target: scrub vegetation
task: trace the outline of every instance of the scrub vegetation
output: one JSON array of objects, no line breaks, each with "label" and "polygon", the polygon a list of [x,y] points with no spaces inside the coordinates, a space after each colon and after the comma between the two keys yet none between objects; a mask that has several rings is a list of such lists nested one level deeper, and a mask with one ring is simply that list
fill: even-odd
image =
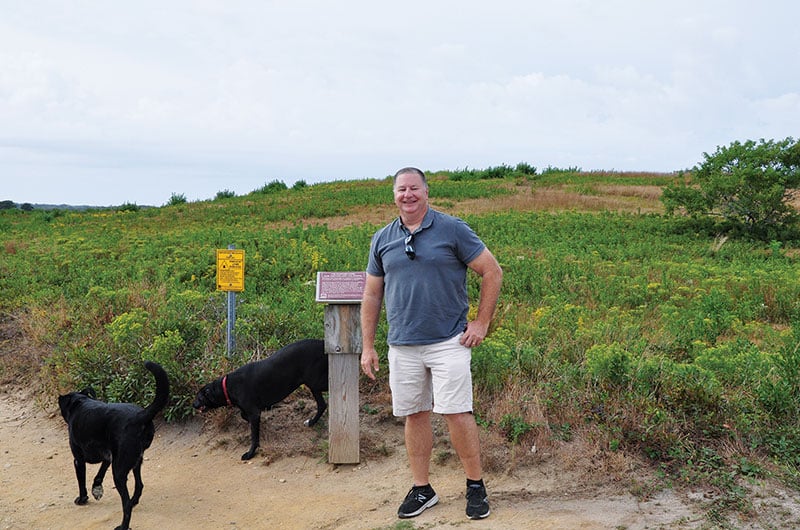
[{"label": "scrub vegetation", "polygon": [[[752,510],[744,485],[771,476],[796,489],[800,483],[800,296],[797,239],[761,240],[713,232],[693,217],[667,215],[661,201],[663,187],[685,185],[691,174],[584,172],[577,168],[538,168],[525,164],[429,173],[431,206],[465,218],[492,250],[505,270],[503,290],[490,336],[472,355],[480,427],[500,439],[512,456],[576,440],[592,447],[599,459],[631,455],[647,458],[662,479],[654,488],[700,483],[716,492],[708,519],[723,521],[726,513]],[[0,320],[15,322],[39,354],[31,358],[5,354],[0,359],[0,382],[22,379],[37,385],[48,395],[93,384],[103,400],[146,402],[150,397],[140,393],[151,386],[141,360],[156,360],[169,372],[173,394],[164,416],[178,422],[192,413],[191,402],[198,387],[233,366],[264,356],[295,339],[323,336],[323,305],[314,301],[316,272],[364,270],[371,234],[395,215],[389,179],[377,179],[285,187],[278,180],[242,197],[223,190],[212,200],[196,202],[174,199],[162,207],[74,211],[0,210]],[[215,250],[230,245],[245,250],[245,291],[237,294],[236,349],[230,359],[226,354],[226,293],[216,291]],[[388,392],[385,373],[369,395]],[[477,299],[478,279],[469,277],[472,300]],[[385,321],[376,344],[385,344]]]}]

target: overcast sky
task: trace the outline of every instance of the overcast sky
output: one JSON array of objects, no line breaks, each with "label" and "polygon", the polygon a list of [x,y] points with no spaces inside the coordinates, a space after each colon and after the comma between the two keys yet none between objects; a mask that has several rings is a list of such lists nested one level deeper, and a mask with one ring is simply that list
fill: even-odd
[{"label": "overcast sky", "polygon": [[0,200],[48,204],[163,205],[176,193],[191,201],[209,199],[224,189],[242,196],[276,179],[286,183],[381,178],[408,164],[427,170],[488,167],[524,161],[537,167],[579,167],[585,170],[677,171],[700,163],[703,154],[736,140],[800,137],[800,2],[793,0],[755,2],[735,0],[526,0],[324,1],[210,0],[78,1],[0,0]]}]

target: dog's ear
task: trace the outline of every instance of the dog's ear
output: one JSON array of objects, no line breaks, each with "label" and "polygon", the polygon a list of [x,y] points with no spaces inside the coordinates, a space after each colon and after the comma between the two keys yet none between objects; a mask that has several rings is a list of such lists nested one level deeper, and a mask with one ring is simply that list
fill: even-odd
[{"label": "dog's ear", "polygon": [[80,393],[94,399],[96,399],[96,394],[95,390],[91,387],[85,387]]},{"label": "dog's ear", "polygon": [[74,394],[70,393],[71,394],[60,395],[58,399],[59,407],[61,414],[64,419],[68,421],[69,415],[70,404],[72,403]]}]

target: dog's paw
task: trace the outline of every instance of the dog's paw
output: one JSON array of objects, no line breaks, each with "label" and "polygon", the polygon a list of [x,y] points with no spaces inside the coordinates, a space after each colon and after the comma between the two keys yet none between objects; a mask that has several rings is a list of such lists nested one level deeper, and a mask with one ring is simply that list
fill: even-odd
[{"label": "dog's paw", "polygon": [[88,496],[80,496],[75,499],[74,503],[77,505],[84,505],[88,504]]},{"label": "dog's paw", "polygon": [[241,460],[245,461],[253,458],[255,454],[255,451],[248,451],[241,456]]},{"label": "dog's paw", "polygon": [[99,500],[103,497],[104,490],[102,485],[94,485],[92,489],[92,493],[93,497],[97,500]]}]

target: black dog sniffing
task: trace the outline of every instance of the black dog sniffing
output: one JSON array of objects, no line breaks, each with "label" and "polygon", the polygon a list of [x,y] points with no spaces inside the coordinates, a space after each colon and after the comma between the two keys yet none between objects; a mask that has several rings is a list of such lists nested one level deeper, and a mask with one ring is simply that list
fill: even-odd
[{"label": "black dog sniffing", "polygon": [[[153,402],[144,409],[134,404],[124,403],[106,403],[98,400],[92,388],[59,396],[59,407],[69,429],[69,441],[79,488],[79,495],[74,502],[80,506],[88,503],[86,483],[86,464],[100,463],[101,467],[93,480],[92,494],[98,501],[103,495],[102,483],[107,470],[111,466],[114,483],[122,501],[123,521],[115,530],[128,530],[130,522],[132,509],[139,501],[144,487],[141,477],[141,469],[144,451],[151,446],[154,435],[153,418],[167,405],[169,394],[169,383],[167,375],[159,364],[148,361],[144,366],[154,375],[156,382],[156,393]],[[135,482],[133,497],[129,495],[127,484],[128,473],[133,470]]]},{"label": "black dog sniffing", "polygon": [[235,406],[239,408],[243,419],[249,422],[251,430],[251,444],[249,450],[241,456],[241,460],[249,460],[254,456],[259,445],[261,412],[284,399],[302,384],[306,385],[312,393],[316,401],[317,409],[316,415],[304,423],[309,426],[315,425],[327,408],[322,392],[328,391],[328,360],[324,350],[324,340],[306,339],[287,345],[265,359],[246,364],[232,372],[202,387],[193,403],[194,408],[203,411],[224,406]]}]

